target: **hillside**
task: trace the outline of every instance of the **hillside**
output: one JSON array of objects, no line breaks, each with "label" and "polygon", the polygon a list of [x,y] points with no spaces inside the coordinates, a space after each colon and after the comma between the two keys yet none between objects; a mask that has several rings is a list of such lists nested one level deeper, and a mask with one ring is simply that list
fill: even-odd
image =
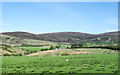
[{"label": "hillside", "polygon": [[[1,42],[0,40],[0,43],[13,46],[20,46],[22,44],[26,44],[39,45],[54,45],[57,43],[48,41],[41,40],[34,38],[34,35],[33,38],[29,37],[30,36],[32,35],[28,35],[24,37],[25,36],[22,34],[17,34],[15,32],[15,36],[10,34],[6,35],[7,34],[2,34],[2,36],[0,38]],[[22,35],[23,35],[22,37],[21,35]],[[25,33],[25,35],[26,35],[26,34]]]},{"label": "hillside", "polygon": [[118,33],[119,32],[112,32],[100,34],[90,34],[86,33],[74,32],[61,32],[57,33],[53,33],[41,34],[38,35],[44,38],[44,40],[50,40],[56,42],[63,42],[74,43],[79,42],[77,43],[82,42],[91,42],[89,41],[102,42],[113,41],[117,41]]},{"label": "hillside", "polygon": [[15,55],[19,55],[27,51],[24,51],[16,47],[10,46],[11,45],[0,44],[0,53],[1,51],[0,55],[13,55],[11,54]]},{"label": "hillside", "polygon": [[[111,32],[99,34],[90,34],[86,33],[74,32],[61,32],[53,33],[39,34],[34,34],[26,32],[5,32],[1,34],[4,35],[12,37],[15,37],[19,39],[23,39],[21,41],[24,39],[30,39],[39,40],[48,41],[60,43],[61,42],[72,43],[87,42],[95,41],[96,42],[111,42],[118,41],[117,37],[118,39],[118,32],[117,31],[115,32]],[[5,37],[1,37],[2,39]]]}]

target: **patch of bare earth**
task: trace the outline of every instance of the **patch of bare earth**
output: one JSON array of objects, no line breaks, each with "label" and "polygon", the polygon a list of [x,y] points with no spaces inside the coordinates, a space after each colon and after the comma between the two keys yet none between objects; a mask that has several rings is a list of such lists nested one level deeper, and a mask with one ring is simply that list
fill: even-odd
[{"label": "patch of bare earth", "polygon": [[33,56],[40,55],[44,55],[48,53],[52,53],[58,51],[56,50],[50,50],[46,51],[42,51],[34,53],[27,55],[28,56]]},{"label": "patch of bare earth", "polygon": [[95,50],[100,48],[78,48],[80,49],[75,49],[78,50]]},{"label": "patch of bare earth", "polygon": [[81,52],[76,51],[78,52],[74,51],[72,55],[84,54],[90,53],[92,52],[86,51],[79,51]]},{"label": "patch of bare earth", "polygon": [[57,53],[61,54],[74,55],[83,54],[92,53],[88,51],[74,51],[70,49],[60,49],[58,50],[54,50],[42,51],[34,53],[27,55],[25,56],[34,56],[45,55],[49,53],[56,54],[54,53],[59,54]]}]

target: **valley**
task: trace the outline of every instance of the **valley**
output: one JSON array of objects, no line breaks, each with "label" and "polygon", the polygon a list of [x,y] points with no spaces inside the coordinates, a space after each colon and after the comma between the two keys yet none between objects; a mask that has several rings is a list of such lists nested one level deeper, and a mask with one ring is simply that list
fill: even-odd
[{"label": "valley", "polygon": [[53,33],[39,34],[35,34],[24,32],[5,32],[7,33],[2,33],[2,36],[0,37],[1,43],[1,56],[3,56],[2,59],[2,72],[3,74],[10,73],[43,73],[47,74],[52,73],[68,73],[72,74],[81,73],[118,73],[118,67],[117,69],[118,63],[118,54],[120,47],[119,49],[118,42],[118,32],[114,32],[99,34],[91,34],[75,32],[65,32]]}]

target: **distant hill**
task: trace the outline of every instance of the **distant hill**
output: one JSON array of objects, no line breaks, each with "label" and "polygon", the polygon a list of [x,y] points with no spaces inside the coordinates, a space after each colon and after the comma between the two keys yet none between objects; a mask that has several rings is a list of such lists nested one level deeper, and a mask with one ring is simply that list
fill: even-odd
[{"label": "distant hill", "polygon": [[38,35],[26,32],[6,32],[1,34],[6,35],[19,38],[22,39],[26,39],[24,38],[29,39],[39,39],[40,37]]},{"label": "distant hill", "polygon": [[[87,42],[93,41],[98,42],[103,42],[114,41],[112,42],[117,41],[118,41],[118,32],[117,31],[115,32],[110,32],[99,34],[92,34],[77,32],[60,32],[52,33],[38,34],[34,34],[26,32],[5,32],[1,34],[5,35],[18,38],[21,39],[29,39],[40,40],[49,41],[61,43],[60,42],[72,43]],[[3,38],[2,36],[1,38]]]},{"label": "distant hill", "polygon": [[118,35],[118,34],[120,31],[115,31],[113,32],[109,32],[98,34],[101,35]]},{"label": "distant hill", "polygon": [[40,40],[40,37],[35,34],[33,34],[25,32],[4,32],[6,33],[1,33],[2,35],[0,37],[0,41],[1,39],[0,43],[6,44],[9,45],[14,45],[12,46],[17,45],[18,46],[24,43],[24,44],[28,44],[39,45],[54,45],[57,43],[43,40]]},{"label": "distant hill", "polygon": [[42,37],[46,40],[49,40],[57,42],[67,42],[71,43],[78,42],[87,42],[91,41],[102,42],[113,41],[117,41],[118,39],[117,40],[118,36],[118,32],[111,32],[99,34],[90,34],[86,33],[74,32],[60,32],[56,33],[50,33],[44,34],[40,34],[38,35]]}]

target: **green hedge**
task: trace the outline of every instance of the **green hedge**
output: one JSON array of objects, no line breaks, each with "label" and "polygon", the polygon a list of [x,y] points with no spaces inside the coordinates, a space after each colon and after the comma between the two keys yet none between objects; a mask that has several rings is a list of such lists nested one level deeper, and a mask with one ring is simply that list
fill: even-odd
[{"label": "green hedge", "polygon": [[46,51],[50,49],[47,48],[43,48],[45,49],[41,49],[41,51]]},{"label": "green hedge", "polygon": [[115,50],[120,50],[120,47],[118,46],[94,46],[90,47],[82,47],[85,48],[102,48]]},{"label": "green hedge", "polygon": [[22,47],[43,47],[43,45],[38,45],[26,44],[21,44]]},{"label": "green hedge", "polygon": [[3,56],[23,56],[20,54],[3,54]]}]

